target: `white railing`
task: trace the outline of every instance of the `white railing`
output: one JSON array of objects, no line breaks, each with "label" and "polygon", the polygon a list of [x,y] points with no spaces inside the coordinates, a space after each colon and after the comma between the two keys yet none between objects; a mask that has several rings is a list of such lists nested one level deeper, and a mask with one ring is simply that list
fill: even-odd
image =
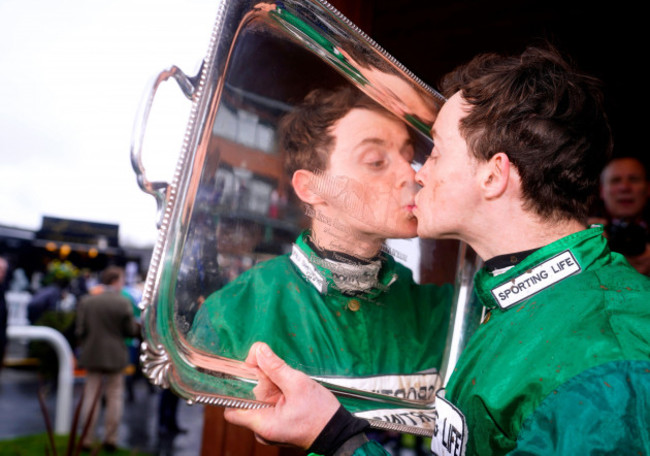
[{"label": "white railing", "polygon": [[8,325],[29,325],[28,314],[28,306],[33,294],[26,291],[14,291],[10,290],[5,293],[8,315]]},{"label": "white railing", "polygon": [[58,358],[59,363],[55,423],[54,433],[58,434],[67,434],[70,430],[73,401],[73,393],[74,373],[73,354],[70,345],[63,335],[58,331],[52,328],[43,326],[11,325],[7,327],[7,336],[12,339],[20,339],[43,340],[49,342],[54,348]]}]

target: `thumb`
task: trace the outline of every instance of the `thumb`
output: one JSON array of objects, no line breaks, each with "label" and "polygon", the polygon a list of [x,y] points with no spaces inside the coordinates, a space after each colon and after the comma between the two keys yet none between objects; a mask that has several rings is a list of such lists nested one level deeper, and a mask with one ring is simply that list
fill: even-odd
[{"label": "thumb", "polygon": [[279,357],[275,354],[267,344],[263,343],[259,343],[256,349],[257,360],[258,366],[267,377],[282,390],[284,390],[283,385],[286,385],[291,382],[292,377],[296,371],[290,367]]}]

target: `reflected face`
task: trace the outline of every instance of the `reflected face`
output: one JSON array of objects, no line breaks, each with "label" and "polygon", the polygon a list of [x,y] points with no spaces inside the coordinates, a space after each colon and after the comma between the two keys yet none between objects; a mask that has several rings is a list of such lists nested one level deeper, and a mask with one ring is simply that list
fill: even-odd
[{"label": "reflected face", "polygon": [[459,121],[467,115],[468,107],[458,92],[444,104],[434,124],[432,131],[434,146],[429,157],[416,176],[416,180],[422,187],[416,196],[416,207],[414,212],[418,220],[418,236],[428,238],[463,238],[465,227],[476,211],[477,203],[480,201],[476,186],[476,178],[477,160],[471,155],[465,140],[461,135],[459,129]]},{"label": "reflected face", "polygon": [[403,78],[393,74],[385,73],[375,68],[367,72],[368,78],[376,85],[394,96],[394,100],[384,99],[383,103],[388,105],[398,113],[409,114],[413,114],[429,126],[433,124],[436,116],[435,111],[435,106],[428,104],[420,94],[406,81]]},{"label": "reflected face", "polygon": [[601,197],[610,216],[617,218],[630,219],[640,215],[646,203],[649,191],[649,187],[646,178],[646,174],[643,166],[638,160],[631,158],[613,159],[606,167],[603,172],[601,178]]},{"label": "reflected face", "polygon": [[328,169],[318,180],[318,192],[325,202],[323,210],[341,225],[349,229],[349,234],[363,239],[369,236],[379,238],[413,238],[417,231],[417,221],[413,215],[414,197],[416,191],[415,172],[411,164],[415,152],[405,124],[389,115],[365,109],[353,109],[333,125],[330,133],[336,138],[329,156]]},{"label": "reflected face", "polygon": [[6,277],[6,274],[8,269],[8,265],[7,261],[3,258],[0,258],[0,283],[3,283]]}]

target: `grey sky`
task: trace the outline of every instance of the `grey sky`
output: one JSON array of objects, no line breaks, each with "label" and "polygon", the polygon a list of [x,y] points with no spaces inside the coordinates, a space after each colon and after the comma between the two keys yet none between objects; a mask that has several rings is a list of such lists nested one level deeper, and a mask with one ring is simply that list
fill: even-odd
[{"label": "grey sky", "polygon": [[[154,198],[139,191],[130,164],[129,153],[131,134],[138,106],[149,81],[161,70],[174,64],[193,75],[207,50],[219,0],[114,0],[107,2],[80,0],[0,0],[0,164],[0,224],[37,229],[43,215],[119,224],[121,243],[129,245],[151,245],[156,239]],[[169,82],[157,98],[145,142],[143,161],[152,179],[170,180],[173,166],[180,150],[191,103],[182,96],[175,83]]]}]

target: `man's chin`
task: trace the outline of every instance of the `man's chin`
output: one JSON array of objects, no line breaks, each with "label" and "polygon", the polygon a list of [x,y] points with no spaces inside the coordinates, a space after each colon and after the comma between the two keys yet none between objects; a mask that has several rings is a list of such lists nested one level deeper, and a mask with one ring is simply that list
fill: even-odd
[{"label": "man's chin", "polygon": [[388,232],[382,233],[386,239],[410,239],[419,236],[415,227],[414,228],[410,228],[399,230],[392,230]]},{"label": "man's chin", "polygon": [[416,220],[414,216],[408,220],[408,227],[403,230],[401,238],[408,239],[410,239],[418,236],[417,218]]},{"label": "man's chin", "polygon": [[417,231],[417,236],[421,238],[426,239],[436,238],[440,237],[440,233],[435,229],[430,228],[432,227],[421,226],[423,225],[419,223]]}]

